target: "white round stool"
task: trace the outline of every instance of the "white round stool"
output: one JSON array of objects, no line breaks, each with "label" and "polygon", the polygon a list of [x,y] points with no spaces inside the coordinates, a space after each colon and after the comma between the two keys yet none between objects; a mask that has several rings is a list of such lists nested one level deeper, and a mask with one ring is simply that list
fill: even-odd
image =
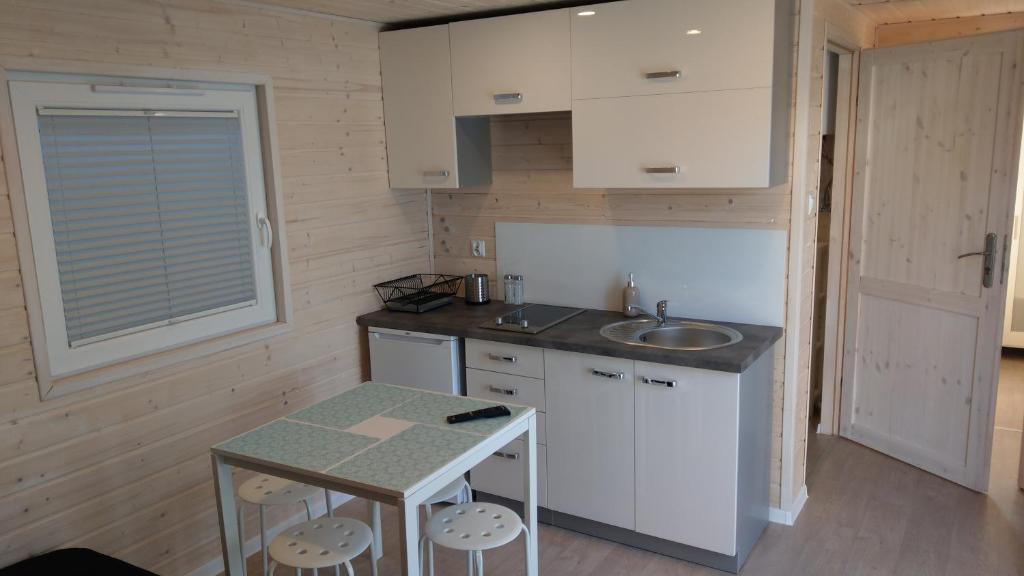
[{"label": "white round stool", "polygon": [[[322,568],[345,566],[349,576],[355,576],[351,560],[369,548],[373,548],[373,534],[369,526],[355,519],[338,517],[329,517],[303,523],[290,527],[274,538],[270,545],[269,550],[272,561],[267,576],[272,576],[278,564],[296,568],[296,575],[300,575],[303,569],[311,569],[317,571]],[[376,550],[371,550],[370,558],[373,574],[377,574]]]},{"label": "white round stool", "polygon": [[[265,506],[304,504],[306,509],[307,520],[312,520],[309,501],[320,492],[319,488],[268,475],[258,475],[243,483],[239,488],[237,493],[239,500],[238,512],[239,540],[243,551],[245,545],[243,503],[247,503],[258,506],[261,551],[263,574],[267,574],[268,564],[265,518]],[[243,561],[243,574],[246,565]]]},{"label": "white round stool", "polygon": [[521,533],[525,534],[524,542],[527,562],[530,556],[529,532],[519,516],[507,507],[489,503],[470,503],[449,506],[431,517],[426,526],[426,535],[420,540],[420,549],[421,557],[427,541],[450,549],[466,551],[468,555],[468,576],[483,576],[483,551],[500,547],[512,541]]},{"label": "white round stool", "polygon": [[[472,502],[472,491],[468,482],[463,477],[459,477],[444,487],[423,503],[425,510],[425,516],[428,523],[432,517],[432,506],[449,500],[458,497],[464,502]],[[433,559],[433,542],[427,541],[427,548],[428,576],[433,576],[434,572]]]}]

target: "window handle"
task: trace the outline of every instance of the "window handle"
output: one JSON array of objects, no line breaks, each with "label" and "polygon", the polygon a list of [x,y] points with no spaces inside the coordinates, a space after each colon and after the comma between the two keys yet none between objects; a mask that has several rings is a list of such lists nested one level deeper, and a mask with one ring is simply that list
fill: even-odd
[{"label": "window handle", "polygon": [[263,239],[263,235],[265,231],[266,237],[263,243],[270,251],[272,248],[274,239],[272,226],[267,216],[263,213],[259,213],[257,216],[257,223],[261,231],[261,239]]}]

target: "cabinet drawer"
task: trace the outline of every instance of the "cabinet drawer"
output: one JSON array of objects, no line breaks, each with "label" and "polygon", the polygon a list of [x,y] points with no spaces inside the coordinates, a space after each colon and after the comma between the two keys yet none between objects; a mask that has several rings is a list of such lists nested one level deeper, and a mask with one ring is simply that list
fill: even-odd
[{"label": "cabinet drawer", "polygon": [[[525,443],[521,440],[517,439],[502,448],[496,455],[490,456],[471,470],[470,482],[473,489],[522,502],[523,498],[523,477],[525,450]],[[547,461],[546,448],[538,444],[537,462],[538,506],[547,507]]]},{"label": "cabinet drawer", "polygon": [[[593,98],[746,88],[770,86],[772,82],[775,3],[771,0],[645,0],[601,4],[573,9],[572,21],[572,68],[574,100]],[[595,12],[589,16],[577,15],[587,11]]]},{"label": "cabinet drawer", "polygon": [[491,115],[569,110],[571,105],[570,36],[570,18],[568,10],[563,9],[451,23],[451,68],[455,116]]},{"label": "cabinet drawer", "polygon": [[543,350],[539,348],[478,340],[466,339],[466,367],[534,378],[544,378]]},{"label": "cabinet drawer", "polygon": [[545,381],[538,379],[467,368],[467,395],[473,397],[496,402],[506,402],[534,407],[540,412],[545,411]]},{"label": "cabinet drawer", "polygon": [[771,176],[772,92],[767,88],[706,93],[674,94],[576,101],[572,112],[574,186],[588,188],[756,188],[770,186]]}]

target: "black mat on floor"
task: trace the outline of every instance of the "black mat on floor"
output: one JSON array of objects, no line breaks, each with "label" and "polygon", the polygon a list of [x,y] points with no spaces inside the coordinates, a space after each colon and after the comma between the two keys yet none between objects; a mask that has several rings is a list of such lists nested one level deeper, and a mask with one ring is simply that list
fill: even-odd
[{"label": "black mat on floor", "polygon": [[20,562],[0,570],[0,576],[156,576],[155,574],[122,561],[85,548],[72,548],[52,551]]}]

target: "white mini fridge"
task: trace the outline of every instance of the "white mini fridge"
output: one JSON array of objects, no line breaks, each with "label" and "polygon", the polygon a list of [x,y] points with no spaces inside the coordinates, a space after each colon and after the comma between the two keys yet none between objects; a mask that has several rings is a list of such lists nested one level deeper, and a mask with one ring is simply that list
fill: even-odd
[{"label": "white mini fridge", "polygon": [[459,344],[457,337],[372,327],[368,329],[371,364],[371,377],[373,381],[459,395],[462,389],[461,384]]}]

